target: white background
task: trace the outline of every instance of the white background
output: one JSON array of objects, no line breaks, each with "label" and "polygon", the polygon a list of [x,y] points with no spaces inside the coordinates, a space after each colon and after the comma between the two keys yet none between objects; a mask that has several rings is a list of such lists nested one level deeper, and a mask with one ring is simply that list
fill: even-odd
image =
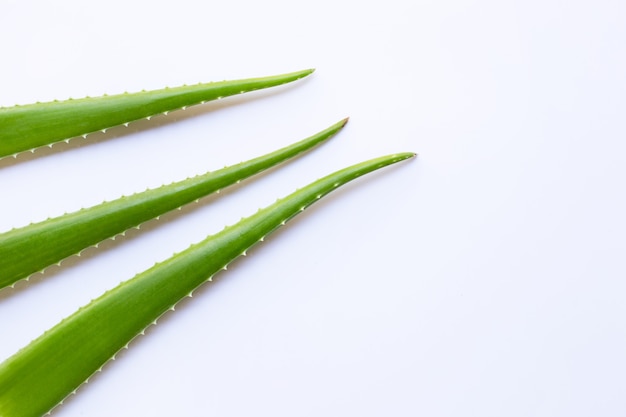
[{"label": "white background", "polygon": [[108,288],[318,177],[363,159],[401,151],[419,152],[418,158],[354,182],[304,213],[167,316],[54,413],[60,417],[87,416],[622,416],[626,414],[625,192],[626,162],[626,4],[621,0],[569,1],[548,0],[282,1],[0,1],[0,106],[283,73],[313,67],[314,75],[291,86],[229,99],[97,134],[55,148],[0,161],[1,231],[244,160],[299,140],[349,115],[352,119],[342,134],[312,153],[221,195],[146,225],[143,231],[91,250],[14,289],[0,291],[0,361]]}]

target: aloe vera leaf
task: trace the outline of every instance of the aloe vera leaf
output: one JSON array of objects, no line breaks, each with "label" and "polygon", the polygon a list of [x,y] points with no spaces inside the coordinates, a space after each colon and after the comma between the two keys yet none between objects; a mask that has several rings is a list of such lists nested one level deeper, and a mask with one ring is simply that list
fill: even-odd
[{"label": "aloe vera leaf", "polygon": [[73,99],[0,108],[0,158],[46,145],[120,125],[144,118],[217,99],[238,94],[280,85],[300,79],[312,73],[312,69],[274,76],[208,83],[149,91],[137,92],[91,98]]},{"label": "aloe vera leaf", "polygon": [[228,227],[128,280],[96,299],[43,334],[0,365],[0,417],[24,417],[37,416],[49,411],[74,391],[135,337],[194,290],[259,241],[310,205],[340,186],[363,175],[388,165],[413,157],[414,153],[402,153],[374,159],[349,167],[316,181],[233,225]]},{"label": "aloe vera leaf", "polygon": [[85,249],[154,218],[251,176],[296,156],[301,153],[310,149],[333,136],[347,123],[345,119],[306,139],[268,154],[236,165],[115,200],[75,212],[9,231],[0,235],[0,288],[8,286]]}]

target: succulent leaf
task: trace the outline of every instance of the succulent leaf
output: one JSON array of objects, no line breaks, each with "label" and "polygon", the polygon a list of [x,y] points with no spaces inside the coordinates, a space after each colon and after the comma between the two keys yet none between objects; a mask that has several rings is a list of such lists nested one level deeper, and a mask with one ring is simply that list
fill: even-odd
[{"label": "succulent leaf", "polygon": [[312,69],[285,74],[266,77],[208,83],[132,93],[128,93],[91,98],[74,99],[0,108],[0,158],[12,155],[64,140],[98,131],[162,113],[233,95],[280,85],[300,79],[312,73]]},{"label": "succulent leaf", "polygon": [[214,235],[194,245],[109,291],[58,324],[0,365],[0,417],[28,417],[41,415],[49,411],[75,390],[142,331],[208,279],[284,223],[327,194],[353,179],[388,165],[413,157],[414,153],[401,153],[371,160],[352,166],[320,179]]},{"label": "succulent leaf", "polygon": [[173,210],[242,180],[296,156],[312,148],[336,134],[347,123],[345,119],[306,139],[276,151],[236,165],[108,202],[72,213],[9,231],[0,235],[0,288],[12,285],[16,282],[102,241],[137,226],[166,212]]}]

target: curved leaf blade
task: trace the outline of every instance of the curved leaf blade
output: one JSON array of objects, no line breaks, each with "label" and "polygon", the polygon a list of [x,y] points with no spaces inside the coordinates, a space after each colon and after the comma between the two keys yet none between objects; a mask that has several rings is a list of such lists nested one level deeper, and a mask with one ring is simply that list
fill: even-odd
[{"label": "curved leaf blade", "polygon": [[0,109],[0,158],[12,155],[64,140],[98,131],[159,114],[217,99],[238,94],[285,84],[307,76],[314,71],[311,69],[274,76],[208,83],[132,93],[127,93],[107,96],[22,105]]},{"label": "curved leaf blade", "polygon": [[64,320],[0,365],[0,417],[28,417],[41,415],[56,406],[147,327],[178,302],[252,246],[310,205],[347,182],[380,168],[413,157],[414,153],[402,153],[370,160],[342,170],[321,179],[214,235],[123,283]]},{"label": "curved leaf blade", "polygon": [[236,165],[115,200],[82,210],[6,232],[0,235],[0,289],[12,285],[21,280],[87,248],[161,215],[268,169],[311,149],[335,135],[346,125],[348,119],[345,119],[308,138],[273,152]]}]

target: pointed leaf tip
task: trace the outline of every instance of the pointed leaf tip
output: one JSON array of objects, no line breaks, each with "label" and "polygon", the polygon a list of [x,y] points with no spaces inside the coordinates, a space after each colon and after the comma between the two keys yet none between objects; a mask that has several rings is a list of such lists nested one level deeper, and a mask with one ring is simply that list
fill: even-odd
[{"label": "pointed leaf tip", "polygon": [[414,158],[418,155],[417,154],[413,152],[400,152],[402,153],[397,153],[390,156],[397,162]]},{"label": "pointed leaf tip", "polygon": [[[315,70],[314,68],[308,68],[310,69],[306,69],[299,71],[298,71],[291,73],[292,75],[296,75],[299,78],[304,78],[312,74]],[[290,74],[285,74],[285,75],[289,75]]]}]

